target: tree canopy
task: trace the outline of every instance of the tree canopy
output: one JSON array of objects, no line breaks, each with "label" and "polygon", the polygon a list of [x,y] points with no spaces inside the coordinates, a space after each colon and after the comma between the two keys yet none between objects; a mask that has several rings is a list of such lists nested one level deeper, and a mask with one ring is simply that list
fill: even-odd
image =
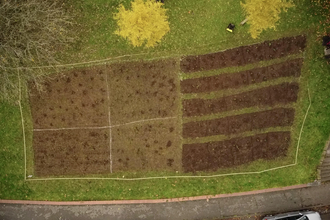
[{"label": "tree canopy", "polygon": [[276,24],[280,18],[280,14],[282,11],[286,12],[288,8],[292,7],[295,5],[289,1],[285,0],[245,0],[245,3],[241,2],[241,5],[247,15],[248,19],[248,24],[250,24],[250,29],[249,31],[252,37],[253,38],[257,38],[263,30],[270,28],[275,29]]},{"label": "tree canopy", "polygon": [[166,9],[161,6],[164,5],[160,2],[157,2],[153,0],[135,0],[131,2],[131,9],[126,10],[124,6],[120,5],[118,12],[114,15],[114,19],[117,20],[118,28],[116,34],[123,37],[127,39],[131,42],[133,46],[142,46],[144,43],[146,47],[154,47],[170,29],[168,19],[166,15]]}]

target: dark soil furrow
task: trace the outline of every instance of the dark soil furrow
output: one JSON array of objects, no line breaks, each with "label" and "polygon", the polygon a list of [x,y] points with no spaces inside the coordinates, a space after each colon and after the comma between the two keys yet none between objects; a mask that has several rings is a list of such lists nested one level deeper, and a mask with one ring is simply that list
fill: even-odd
[{"label": "dark soil furrow", "polygon": [[217,113],[251,107],[256,106],[273,106],[277,104],[285,104],[293,102],[296,102],[298,93],[299,87],[298,83],[282,83],[283,84],[258,89],[242,93],[235,95],[228,96],[215,99],[193,99],[183,100],[183,115],[187,117],[194,116],[199,116]]},{"label": "dark soil furrow", "polygon": [[237,166],[251,162],[260,159],[270,160],[282,156],[286,156],[290,141],[290,132],[271,132],[269,133],[259,134],[252,136],[241,138],[237,138],[224,141],[183,145],[182,161],[184,172],[209,171],[214,171],[220,168],[224,168]]},{"label": "dark soil furrow", "polygon": [[209,120],[205,121],[191,122],[183,124],[183,138],[190,138],[203,137],[217,135],[224,135],[235,134],[253,130],[274,127],[291,126],[293,123],[295,110],[292,108],[277,108],[271,110],[253,113],[231,116],[218,119]]},{"label": "dark soil furrow", "polygon": [[249,70],[236,73],[225,73],[220,75],[201,78],[192,79],[188,79],[181,81],[181,93],[202,93],[222,90],[232,88],[238,88],[240,87],[272,80],[283,77],[299,77],[303,61],[302,59],[296,59],[281,63]]},{"label": "dark soil furrow", "polygon": [[237,48],[231,49],[221,52],[214,53],[197,56],[188,56],[183,58],[180,64],[182,72],[187,73],[216,69],[234,66],[240,66],[265,60],[268,60],[287,56],[287,55],[301,52],[305,48],[306,42],[306,36],[297,36],[295,37],[291,37],[283,38],[271,41],[266,41],[262,43],[246,46],[242,46]]}]

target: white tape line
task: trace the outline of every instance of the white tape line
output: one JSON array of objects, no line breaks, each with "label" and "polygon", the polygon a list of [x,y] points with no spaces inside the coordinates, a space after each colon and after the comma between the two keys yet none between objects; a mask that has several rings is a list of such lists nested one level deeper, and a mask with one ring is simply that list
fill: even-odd
[{"label": "white tape line", "polygon": [[162,179],[167,179],[186,178],[213,178],[227,176],[243,175],[260,174],[266,172],[272,171],[289,167],[294,166],[296,165],[294,164],[290,164],[288,165],[282,166],[264,170],[262,171],[249,172],[233,173],[221,174],[205,176],[173,176],[153,177],[131,178],[109,178],[95,177],[87,178],[89,177],[73,178],[64,178],[66,177],[60,178],[45,178],[27,179],[27,181],[34,181],[53,180],[110,180],[129,181],[143,180]]},{"label": "white tape line", "polygon": [[[166,117],[164,118],[157,118],[147,119],[135,121],[130,122],[126,123],[108,126],[94,127],[77,127],[59,128],[53,128],[37,129],[33,129],[33,131],[51,131],[68,130],[74,130],[85,129],[83,130],[92,129],[103,129],[117,127],[134,124],[139,123],[149,122],[152,121],[165,120],[174,119],[178,117]],[[109,124],[111,124],[111,120],[109,120]],[[109,108],[109,115],[110,113],[110,106]]]},{"label": "white tape line", "polygon": [[[137,54],[128,54],[115,57],[106,58],[106,59],[95,60],[83,62],[67,64],[50,65],[46,66],[26,67],[18,67],[14,68],[8,67],[3,67],[3,69],[14,69],[18,70],[23,69],[37,69],[50,68],[69,67],[84,65],[89,64],[100,64],[104,63],[105,64],[109,61],[118,59],[126,57],[134,57],[144,55],[150,55],[150,53],[141,53]],[[150,60],[168,58],[170,58],[178,56],[183,56],[183,54],[177,54],[169,53],[172,55],[166,56],[152,56],[154,57],[148,60]],[[208,47],[213,45],[215,44],[204,44],[206,45],[202,45],[199,47],[197,48],[201,48]],[[218,52],[219,52],[227,50],[228,49],[223,49],[225,50],[217,51]],[[224,42],[227,40],[223,40],[218,42]]]},{"label": "white tape line", "polygon": [[112,174],[112,136],[111,121],[111,117],[110,100],[110,92],[108,82],[108,78],[106,73],[105,79],[106,78],[107,93],[108,105],[108,115],[109,131],[109,144],[110,156],[109,154],[110,158],[109,158],[110,160],[110,171]]},{"label": "white tape line", "polygon": [[137,123],[149,122],[152,121],[163,120],[174,119],[178,117],[166,117],[164,118],[159,118],[147,119],[136,121],[131,122],[122,124],[114,125],[110,126],[113,127],[117,127],[122,126],[129,125]]},{"label": "white tape line", "polygon": [[295,159],[295,164],[299,163],[298,162],[298,155],[300,144],[301,137],[303,129],[305,122],[306,119],[311,106],[311,99],[310,95],[309,88],[307,88],[308,90],[309,105],[304,118],[301,128],[298,140]]},{"label": "white tape line", "polygon": [[17,70],[18,74],[18,82],[19,98],[18,102],[20,111],[21,118],[22,130],[23,139],[24,155],[24,180],[26,180],[27,165],[26,146],[25,128],[24,124],[24,120],[22,108],[21,101],[22,98],[21,93],[21,86],[19,70]]},{"label": "white tape line", "polygon": [[76,130],[83,129],[81,130],[92,129],[105,129],[111,127],[109,126],[104,126],[100,127],[76,127],[60,128],[51,128],[47,129],[49,128],[41,129],[33,129],[33,131],[52,131],[67,130]]}]

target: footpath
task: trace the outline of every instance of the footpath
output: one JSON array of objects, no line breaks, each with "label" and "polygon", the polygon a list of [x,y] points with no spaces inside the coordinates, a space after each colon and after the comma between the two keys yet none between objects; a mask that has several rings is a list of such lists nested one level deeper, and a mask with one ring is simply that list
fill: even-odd
[{"label": "footpath", "polygon": [[147,219],[163,220],[161,219],[180,220],[218,219],[258,214],[269,214],[297,210],[302,210],[320,206],[325,206],[330,205],[330,184],[324,184],[312,183],[314,184],[301,185],[239,193],[229,194],[224,194],[213,196],[205,196],[173,199],[169,200],[138,200],[116,201],[67,202],[52,202],[32,201],[0,200],[0,220],[14,220],[18,219],[31,220],[51,220],[55,219],[66,220],[85,220],[89,219],[98,220],[110,220],[123,219],[128,220]]}]

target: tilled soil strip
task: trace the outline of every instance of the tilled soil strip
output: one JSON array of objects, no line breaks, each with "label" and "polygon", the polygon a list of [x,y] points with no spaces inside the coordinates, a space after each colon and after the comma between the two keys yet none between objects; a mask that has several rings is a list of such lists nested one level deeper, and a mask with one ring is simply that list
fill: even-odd
[{"label": "tilled soil strip", "polygon": [[267,128],[272,127],[276,127],[291,126],[293,123],[295,110],[292,108],[277,108],[275,109],[259,112],[245,114],[226,117],[223,118],[204,121],[190,122],[183,124],[183,138],[190,138],[203,137],[217,135],[224,135],[235,134],[253,130]]},{"label": "tilled soil strip", "polygon": [[290,141],[290,132],[271,132],[269,133],[259,134],[252,136],[241,138],[237,138],[224,141],[216,142],[189,144],[183,145],[182,160],[184,172],[207,171],[213,171],[222,168],[237,166],[251,162],[260,159],[264,159],[269,160],[277,158],[277,157],[286,156]]},{"label": "tilled soil strip", "polygon": [[262,88],[234,95],[223,97],[216,99],[193,99],[183,100],[183,116],[189,117],[192,116],[198,116],[211,114],[234,110],[256,106],[273,106],[277,104],[285,104],[293,102],[296,102],[298,93],[299,87],[298,83],[283,83],[278,85]]},{"label": "tilled soil strip", "polygon": [[253,45],[246,46],[242,46],[237,48],[231,49],[221,52],[214,53],[197,56],[188,56],[183,58],[180,64],[182,72],[186,73],[190,73],[192,72],[210,70],[234,66],[240,66],[261,61],[284,57],[290,54],[295,54],[301,52],[305,48],[306,42],[306,36],[297,36],[295,37],[291,37],[283,38],[271,41],[266,41],[262,43]]},{"label": "tilled soil strip", "polygon": [[299,77],[301,72],[301,68],[303,63],[303,59],[299,58],[294,60],[289,61],[264,67],[257,68],[249,70],[236,73],[225,73],[220,75],[200,78],[183,80],[180,84],[182,93],[203,93],[222,90],[232,88],[238,88],[240,87],[273,80],[278,78],[287,77]]}]

